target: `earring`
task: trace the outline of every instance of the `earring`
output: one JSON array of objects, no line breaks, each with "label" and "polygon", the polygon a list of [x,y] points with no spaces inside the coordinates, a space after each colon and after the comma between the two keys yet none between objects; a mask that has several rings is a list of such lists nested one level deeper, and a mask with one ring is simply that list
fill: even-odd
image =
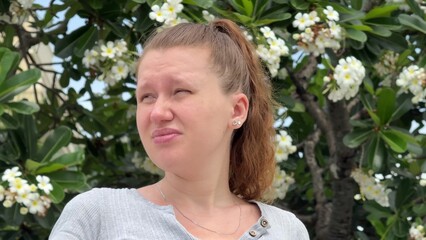
[{"label": "earring", "polygon": [[232,125],[235,126],[240,126],[241,124],[242,123],[238,120],[237,122],[237,120],[233,120]]}]

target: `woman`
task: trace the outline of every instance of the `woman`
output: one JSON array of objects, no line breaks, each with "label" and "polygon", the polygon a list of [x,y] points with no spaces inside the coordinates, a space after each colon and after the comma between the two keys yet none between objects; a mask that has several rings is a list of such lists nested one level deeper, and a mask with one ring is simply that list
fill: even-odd
[{"label": "woman", "polygon": [[165,172],[165,177],[158,183],[138,189],[94,189],[78,196],[68,203],[53,230],[50,239],[303,239],[309,239],[306,228],[293,214],[258,201],[271,186],[275,166],[273,138],[275,134],[273,127],[273,112],[270,86],[252,45],[247,41],[237,25],[228,20],[216,20],[208,25],[185,23],[159,32],[148,40],[138,66],[137,94],[137,126],[144,148],[153,162]]}]

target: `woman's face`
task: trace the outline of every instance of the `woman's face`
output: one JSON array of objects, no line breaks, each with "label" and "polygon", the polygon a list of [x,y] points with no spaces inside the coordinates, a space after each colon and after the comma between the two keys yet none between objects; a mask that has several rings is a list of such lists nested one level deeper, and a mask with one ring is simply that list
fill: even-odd
[{"label": "woman's face", "polygon": [[229,158],[230,141],[233,128],[232,124],[235,100],[234,94],[225,94],[221,86],[221,81],[211,69],[210,60],[210,49],[201,47],[175,47],[167,49],[151,50],[146,52],[138,68],[137,97],[137,126],[143,145],[149,156],[157,166],[166,171],[193,171],[200,167],[205,167],[219,159],[225,159]]}]

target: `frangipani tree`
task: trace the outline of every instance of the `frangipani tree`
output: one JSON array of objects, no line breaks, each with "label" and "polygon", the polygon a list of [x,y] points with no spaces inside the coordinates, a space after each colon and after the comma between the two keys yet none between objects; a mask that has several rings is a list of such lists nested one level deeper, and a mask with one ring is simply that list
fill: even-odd
[{"label": "frangipani tree", "polygon": [[[41,85],[47,90],[47,101],[16,103],[2,99],[3,86],[0,79],[0,110],[2,126],[0,133],[0,171],[3,175],[0,191],[0,198],[3,204],[0,215],[3,237],[17,236],[31,239],[44,238],[67,201],[74,195],[91,187],[138,187],[156,180],[163,174],[146,157],[135,127],[135,62],[149,33],[158,27],[164,28],[183,22],[206,22],[216,18],[229,18],[240,24],[248,39],[254,43],[274,86],[275,97],[282,107],[277,110],[277,128],[276,177],[270,194],[276,197],[275,205],[293,211],[309,228],[312,239],[421,239],[425,237],[426,195],[426,136],[421,130],[426,118],[426,54],[426,4],[421,1],[380,1],[230,0],[226,1],[192,0],[172,0],[162,1],[128,0],[52,1],[40,4],[27,0],[0,1],[0,31],[2,35],[1,47],[24,60],[34,71],[51,71],[54,77],[52,86]],[[16,198],[19,194],[10,188],[11,180],[25,179],[28,184],[40,184],[52,203],[45,217],[19,212],[22,205]],[[50,44],[57,58],[51,63],[37,63],[29,54],[37,43]],[[0,76],[17,77],[16,63],[0,67]],[[74,153],[55,153],[69,141],[81,147]],[[46,158],[47,146],[58,136],[62,136],[61,144]],[[28,32],[21,26],[26,20],[36,31]],[[28,137],[41,146],[26,145]],[[8,217],[13,206],[16,218]],[[32,84],[34,76],[29,76],[26,85]],[[6,124],[11,121],[19,125],[15,128]],[[10,61],[2,54],[1,63]],[[4,146],[14,146],[17,150],[11,154],[11,148]],[[51,64],[53,71],[44,67]],[[48,180],[39,176],[51,176]]]}]

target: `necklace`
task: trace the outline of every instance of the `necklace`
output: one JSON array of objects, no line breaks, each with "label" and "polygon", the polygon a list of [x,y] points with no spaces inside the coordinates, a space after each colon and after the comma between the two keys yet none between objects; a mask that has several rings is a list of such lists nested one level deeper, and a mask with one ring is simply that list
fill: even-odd
[{"label": "necklace", "polygon": [[209,228],[203,226],[188,217],[178,208],[169,202],[165,195],[161,189],[160,183],[156,184],[154,184],[161,195],[164,201],[169,203],[186,219],[198,227],[199,227],[210,232],[220,235],[232,235],[236,233],[240,227],[242,215],[241,206],[240,204],[237,204],[239,208],[239,220],[238,225],[234,231],[230,233],[225,233],[213,230]]}]

